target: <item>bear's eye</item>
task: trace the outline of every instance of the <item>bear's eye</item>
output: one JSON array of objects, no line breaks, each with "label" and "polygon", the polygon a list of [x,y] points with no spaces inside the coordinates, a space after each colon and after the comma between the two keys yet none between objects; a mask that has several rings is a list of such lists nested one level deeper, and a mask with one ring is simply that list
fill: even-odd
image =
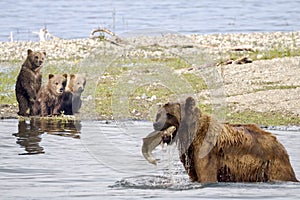
[{"label": "bear's eye", "polygon": [[58,85],[60,83],[56,82],[55,81],[55,85]]},{"label": "bear's eye", "polygon": [[173,117],[171,114],[167,113],[167,118],[169,119]]},{"label": "bear's eye", "polygon": [[36,59],[38,59],[38,56],[33,57]]}]

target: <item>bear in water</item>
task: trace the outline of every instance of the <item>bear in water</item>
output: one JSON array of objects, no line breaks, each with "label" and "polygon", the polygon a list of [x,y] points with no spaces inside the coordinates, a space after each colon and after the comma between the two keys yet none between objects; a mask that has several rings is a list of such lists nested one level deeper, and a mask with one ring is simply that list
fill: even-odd
[{"label": "bear in water", "polygon": [[[197,106],[195,101],[192,97],[188,97],[184,102],[180,102],[168,103],[161,107],[157,114],[156,121],[153,125],[156,132],[154,133],[161,135],[161,142],[171,144],[176,141],[178,147],[180,159],[192,181],[203,182],[256,182],[287,181],[298,182],[290,162],[288,153],[284,147],[273,134],[264,130],[253,124],[235,124],[221,123],[211,117],[201,112]],[[161,134],[161,132],[169,129],[171,127],[175,127],[173,133]],[[149,146],[157,145],[157,142],[146,141]],[[152,132],[152,138],[156,138]]]}]

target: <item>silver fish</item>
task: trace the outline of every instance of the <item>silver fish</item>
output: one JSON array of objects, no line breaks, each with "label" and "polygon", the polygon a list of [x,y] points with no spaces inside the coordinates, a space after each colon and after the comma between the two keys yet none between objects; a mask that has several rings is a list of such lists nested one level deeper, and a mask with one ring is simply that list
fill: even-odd
[{"label": "silver fish", "polygon": [[175,126],[170,126],[169,128],[163,131],[154,131],[149,134],[144,138],[143,137],[142,153],[145,159],[152,164],[157,165],[157,160],[153,157],[152,152],[156,147],[162,143],[162,136],[170,135],[168,136],[170,136],[175,132],[176,128]]}]

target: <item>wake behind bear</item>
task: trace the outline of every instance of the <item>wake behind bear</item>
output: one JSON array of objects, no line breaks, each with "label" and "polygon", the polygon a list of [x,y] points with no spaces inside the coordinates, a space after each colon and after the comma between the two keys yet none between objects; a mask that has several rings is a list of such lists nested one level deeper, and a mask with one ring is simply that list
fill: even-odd
[{"label": "wake behind bear", "polygon": [[143,149],[142,147],[144,157],[151,163],[155,164],[155,160],[151,155],[151,151],[161,143],[171,144],[175,141],[177,142],[180,159],[189,176],[192,181],[203,182],[256,182],[287,181],[298,182],[290,162],[288,154],[284,147],[273,134],[263,130],[253,124],[242,124],[236,125],[218,122],[208,115],[203,114],[198,108],[194,99],[190,97],[183,102],[168,103],[161,107],[157,114],[156,122],[153,124],[155,131],[144,138]]}]

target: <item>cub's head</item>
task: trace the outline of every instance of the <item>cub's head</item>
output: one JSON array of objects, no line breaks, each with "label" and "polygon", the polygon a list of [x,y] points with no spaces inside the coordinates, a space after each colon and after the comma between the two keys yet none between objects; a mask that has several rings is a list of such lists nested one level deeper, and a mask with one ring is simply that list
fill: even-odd
[{"label": "cub's head", "polygon": [[68,83],[68,90],[69,90],[73,93],[81,94],[84,90],[86,83],[86,79],[85,75],[81,74],[71,74],[70,77],[70,79]]},{"label": "cub's head", "polygon": [[48,88],[54,95],[58,96],[62,95],[65,90],[66,85],[67,81],[67,74],[60,75],[56,74],[55,75],[51,74],[49,74],[48,87]]},{"label": "cub's head", "polygon": [[29,61],[30,62],[33,69],[35,69],[41,66],[44,62],[46,56],[46,52],[34,52],[30,49],[28,49],[27,53],[27,57]]}]

